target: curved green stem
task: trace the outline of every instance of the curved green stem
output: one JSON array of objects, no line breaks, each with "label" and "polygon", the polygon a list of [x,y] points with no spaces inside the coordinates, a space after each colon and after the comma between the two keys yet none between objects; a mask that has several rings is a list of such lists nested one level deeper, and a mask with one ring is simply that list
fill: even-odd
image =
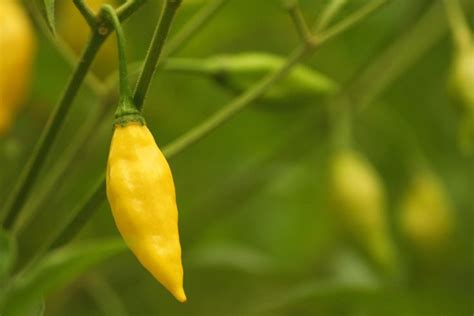
[{"label": "curved green stem", "polygon": [[132,94],[128,77],[128,72],[126,52],[125,36],[121,25],[118,17],[114,9],[111,5],[104,5],[103,9],[110,19],[110,21],[114,27],[117,39],[117,45],[119,61],[119,82],[120,92],[121,98],[130,98]]},{"label": "curved green stem", "polygon": [[164,6],[160,19],[157,25],[149,48],[145,60],[142,71],[137,82],[134,92],[134,102],[140,111],[143,107],[144,100],[148,91],[159,61],[163,47],[167,37],[176,12],[182,0],[166,0]]},{"label": "curved green stem", "polygon": [[118,17],[111,5],[103,5],[103,13],[108,16],[109,19],[116,31],[117,41],[117,46],[119,58],[119,76],[120,98],[119,104],[115,113],[116,123],[117,124],[123,125],[131,121],[137,121],[144,124],[144,119],[140,112],[134,103],[133,104],[132,94],[128,77],[128,69],[125,44],[125,36]]}]

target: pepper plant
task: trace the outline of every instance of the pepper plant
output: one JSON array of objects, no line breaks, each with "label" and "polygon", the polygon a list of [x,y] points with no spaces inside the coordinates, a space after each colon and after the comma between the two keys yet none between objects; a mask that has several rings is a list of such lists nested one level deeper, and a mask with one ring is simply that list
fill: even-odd
[{"label": "pepper plant", "polygon": [[[88,28],[88,38],[79,56],[55,21],[68,21],[58,0],[13,1],[33,26],[41,53],[48,48],[57,60],[63,59],[73,69],[44,126],[22,158],[4,159],[0,189],[0,315],[51,315],[91,313],[87,311],[69,311],[65,302],[71,300],[79,306],[84,299],[72,285],[87,292],[103,315],[190,314],[282,315],[313,313],[336,315],[380,315],[389,305],[393,315],[429,314],[440,310],[422,305],[423,299],[437,300],[448,293],[458,295],[441,311],[452,314],[473,312],[468,300],[474,284],[453,284],[449,281],[472,272],[472,258],[462,253],[473,243],[460,223],[446,188],[440,183],[433,151],[422,147],[410,122],[384,104],[394,102],[385,95],[451,31],[458,50],[466,51],[472,35],[468,24],[473,5],[465,1],[424,0],[419,2],[382,0],[354,1],[337,0],[319,1],[278,0],[259,3],[231,0],[165,0],[161,1],[131,0],[112,5],[78,0],[71,1]],[[278,49],[268,51],[265,41],[258,40],[258,49],[235,49],[232,44],[247,26],[221,30],[227,34],[216,43],[220,28],[214,23],[243,12],[250,17],[254,7],[262,22],[274,14],[279,24],[290,23],[276,36],[285,40]],[[108,37],[116,37],[117,45],[112,51],[118,63],[116,71],[106,74],[92,66]],[[135,285],[125,277],[113,278],[124,267],[141,280],[139,293],[155,293],[160,303],[138,303],[122,298],[134,296]],[[13,112],[4,147],[20,133],[25,112]],[[453,75],[458,95],[470,96],[468,79]],[[376,29],[382,23],[385,36],[364,38],[360,30]],[[471,64],[453,61],[454,73],[469,74]],[[466,123],[459,134],[463,148],[469,144],[470,126]],[[432,188],[419,181],[412,185],[413,174],[431,175]],[[468,195],[461,188],[455,203],[462,208],[470,204]],[[182,107],[179,101],[189,88],[193,95],[189,108]],[[175,304],[154,279],[163,284],[183,305]],[[48,72],[39,68],[33,87],[39,85]],[[249,144],[247,155],[234,152],[242,141]],[[199,167],[200,149],[206,153],[207,168]],[[469,166],[472,156],[449,156]],[[468,177],[459,173],[451,176],[462,184],[468,183]],[[384,147],[400,156],[382,159]],[[464,110],[463,122],[471,122],[471,111]],[[271,129],[263,141],[257,141],[265,128]],[[456,265],[446,259],[454,255],[462,264]],[[324,60],[333,60],[335,71],[324,64]],[[384,109],[380,114],[370,108],[372,104]],[[393,18],[398,10],[405,13],[402,19]],[[347,308],[339,307],[337,300],[347,301]],[[229,141],[218,142],[219,135],[228,136]],[[219,274],[229,266],[235,273]],[[217,107],[208,103],[217,100],[224,103]],[[440,283],[448,290],[435,292]],[[309,213],[302,217],[298,205]],[[409,293],[405,302],[398,294]],[[288,54],[276,52],[293,47]],[[20,106],[23,98],[11,99]],[[142,271],[138,262],[150,273]]]}]

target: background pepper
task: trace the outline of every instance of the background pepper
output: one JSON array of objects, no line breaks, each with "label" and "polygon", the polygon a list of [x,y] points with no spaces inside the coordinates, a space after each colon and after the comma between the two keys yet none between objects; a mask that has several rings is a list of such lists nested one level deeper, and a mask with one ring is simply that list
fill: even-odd
[{"label": "background pepper", "polygon": [[0,61],[0,135],[5,134],[9,129],[13,121],[16,114],[25,100],[31,75],[32,65],[35,53],[36,42],[32,28],[29,19],[19,1],[13,0],[9,1],[0,1],[0,52],[1,56]]},{"label": "background pepper", "polygon": [[330,163],[330,174],[331,208],[344,234],[361,247],[376,264],[389,273],[394,272],[395,254],[389,233],[386,215],[386,199],[382,182],[376,171],[362,155],[347,149],[342,149],[334,153]]}]

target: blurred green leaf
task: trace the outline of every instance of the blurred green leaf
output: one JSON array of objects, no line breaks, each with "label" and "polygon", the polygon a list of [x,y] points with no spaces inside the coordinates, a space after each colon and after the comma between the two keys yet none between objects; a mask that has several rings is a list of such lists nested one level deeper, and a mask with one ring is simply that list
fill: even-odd
[{"label": "blurred green leaf", "polygon": [[109,239],[83,245],[75,245],[60,249],[50,254],[36,264],[31,269],[27,270],[12,281],[11,286],[0,304],[4,316],[13,316],[26,315],[40,298],[70,282],[87,269],[104,260],[120,252],[126,248],[121,239]]}]

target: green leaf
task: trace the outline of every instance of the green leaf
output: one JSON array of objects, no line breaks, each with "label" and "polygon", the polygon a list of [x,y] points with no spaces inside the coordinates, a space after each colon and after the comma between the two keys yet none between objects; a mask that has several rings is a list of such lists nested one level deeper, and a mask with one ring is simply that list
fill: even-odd
[{"label": "green leaf", "polygon": [[14,316],[28,315],[34,305],[38,303],[42,296],[60,288],[73,280],[87,269],[104,260],[126,249],[122,240],[118,239],[110,239],[108,240],[96,241],[90,244],[70,246],[60,249],[49,254],[31,268],[23,273],[13,280],[9,289],[2,301],[0,301],[0,314],[3,316]]},{"label": "green leaf", "polygon": [[7,274],[12,266],[16,258],[16,244],[13,238],[6,232],[0,229],[0,280],[4,278]]},{"label": "green leaf", "polygon": [[49,28],[53,35],[56,35],[55,22],[55,0],[42,0],[42,10],[44,13],[46,20],[48,28]]}]

